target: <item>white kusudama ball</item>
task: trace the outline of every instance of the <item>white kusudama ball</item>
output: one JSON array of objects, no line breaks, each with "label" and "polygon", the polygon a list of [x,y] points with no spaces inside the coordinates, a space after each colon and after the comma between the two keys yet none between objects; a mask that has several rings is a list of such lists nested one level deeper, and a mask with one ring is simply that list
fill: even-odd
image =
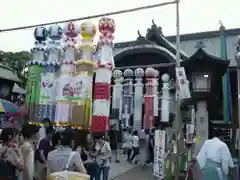
[{"label": "white kusudama ball", "polygon": [[120,70],[115,70],[113,73],[113,77],[116,79],[118,79],[122,77],[122,71]]},{"label": "white kusudama ball", "polygon": [[161,78],[164,83],[165,83],[169,82],[170,78],[171,77],[167,74],[163,74]]},{"label": "white kusudama ball", "polygon": [[138,78],[142,78],[144,75],[144,70],[141,68],[137,68],[134,73],[135,73],[135,77]]},{"label": "white kusudama ball", "polygon": [[129,78],[133,77],[134,73],[133,70],[129,69],[126,69],[124,72],[124,77]]}]

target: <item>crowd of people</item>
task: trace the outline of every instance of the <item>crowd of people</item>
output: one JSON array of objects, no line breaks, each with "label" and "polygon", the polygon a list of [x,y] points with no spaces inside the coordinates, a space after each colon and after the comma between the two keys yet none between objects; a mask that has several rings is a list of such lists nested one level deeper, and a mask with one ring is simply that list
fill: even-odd
[{"label": "crowd of people", "polygon": [[[108,140],[107,135],[100,133],[92,134],[86,130],[73,129],[69,127],[62,129],[55,128],[48,119],[44,119],[42,127],[29,123],[23,124],[21,130],[11,127],[3,128],[0,132],[0,180],[45,180],[50,174],[67,170],[90,175],[90,180],[104,180],[108,180],[111,161],[111,150],[113,146]],[[233,166],[233,162],[230,151],[225,143],[220,140],[220,135],[216,135],[214,138],[206,141],[200,151],[196,159],[200,167],[204,179],[208,179],[211,177],[216,177],[216,179],[227,179],[228,172],[228,168]],[[153,163],[154,159],[154,129],[142,131],[140,136],[137,131],[128,128],[123,130],[122,148],[128,162],[137,164],[139,162],[140,146],[145,148],[146,151],[145,164]],[[144,144],[140,145],[142,141]]]},{"label": "crowd of people", "polygon": [[[52,173],[58,172],[66,170],[90,174],[90,180],[101,180],[99,179],[108,180],[109,178],[109,172],[111,161],[111,149],[116,149],[115,144],[120,142],[108,141],[108,138],[114,137],[115,141],[121,141],[116,137],[116,133],[107,137],[101,133],[92,134],[86,130],[73,129],[69,127],[62,129],[53,127],[49,119],[44,119],[42,127],[32,124],[27,123],[23,125],[20,131],[13,127],[2,128],[0,139],[1,143],[0,152],[0,178],[8,177],[4,179],[13,180],[44,180]],[[117,146],[117,150],[121,149],[128,162],[136,164],[139,162],[140,148],[141,136],[138,131],[128,128],[123,130],[121,147]],[[146,152],[146,163],[153,163],[154,139],[154,130],[151,131],[145,131],[144,133]]]},{"label": "crowd of people", "polygon": [[[79,172],[89,174],[91,180],[100,180],[101,175],[103,180],[108,180],[111,157],[111,150],[109,142],[104,138],[104,134],[98,133],[91,137],[90,136],[88,131],[73,129],[69,127],[62,130],[54,128],[48,120],[45,120],[42,128],[33,124],[23,124],[21,131],[19,131],[13,127],[3,128],[0,137],[1,142],[0,153],[0,179],[13,180],[45,180],[51,173],[63,171],[65,170]],[[45,136],[39,137],[43,128],[45,130]]]}]

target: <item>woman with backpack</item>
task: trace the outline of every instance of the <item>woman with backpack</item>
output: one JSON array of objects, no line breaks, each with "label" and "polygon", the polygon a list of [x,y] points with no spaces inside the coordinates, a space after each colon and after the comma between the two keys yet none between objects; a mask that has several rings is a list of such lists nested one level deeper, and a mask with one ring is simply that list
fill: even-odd
[{"label": "woman with backpack", "polygon": [[58,172],[66,170],[84,173],[87,173],[82,161],[80,154],[77,152],[72,150],[72,146],[75,134],[71,131],[67,130],[63,132],[57,132],[55,133],[59,135],[54,135],[54,137],[58,137],[60,139],[55,139],[54,138],[53,143],[55,146],[55,150],[51,151],[48,155],[47,160],[47,176],[51,174],[51,173]]},{"label": "woman with backpack", "polygon": [[0,150],[0,179],[12,180],[16,180],[18,179],[17,174],[18,171],[22,171],[24,167],[24,164],[21,152],[18,146],[18,131],[14,128],[4,128],[2,131],[0,138],[2,142],[2,147]]}]

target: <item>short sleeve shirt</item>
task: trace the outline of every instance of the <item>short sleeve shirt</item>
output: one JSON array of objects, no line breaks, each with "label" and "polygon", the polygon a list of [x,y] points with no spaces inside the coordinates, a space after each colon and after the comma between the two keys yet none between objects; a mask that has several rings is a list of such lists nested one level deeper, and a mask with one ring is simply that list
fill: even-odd
[{"label": "short sleeve shirt", "polygon": [[[111,156],[111,149],[110,144],[106,141],[102,147],[97,144],[96,145],[96,150],[101,152],[99,153],[104,155],[103,156],[109,155],[108,154],[109,152]],[[102,165],[105,167],[109,167],[110,165],[110,157],[106,159],[105,159]],[[99,158],[100,160],[101,158],[101,154]]]},{"label": "short sleeve shirt", "polygon": [[133,136],[132,139],[133,145],[132,143],[133,147],[139,147],[139,137],[137,136]]},{"label": "short sleeve shirt", "polygon": [[[52,151],[48,154],[47,165],[50,168],[51,172],[51,173],[56,172],[62,171],[66,170],[66,166],[72,153],[73,152],[71,148],[65,147],[60,147]],[[69,171],[75,171],[76,164],[80,166],[82,162],[82,160],[79,153],[75,152],[74,153],[70,161],[68,168]]]},{"label": "short sleeve shirt", "polygon": [[[55,149],[53,147],[53,145],[52,147],[51,141],[48,140],[44,138],[44,140],[43,138],[39,144],[39,148],[38,149],[39,151],[43,150],[45,158],[47,159],[47,157],[49,153],[50,152]],[[43,162],[40,158],[40,163],[42,161]]]}]

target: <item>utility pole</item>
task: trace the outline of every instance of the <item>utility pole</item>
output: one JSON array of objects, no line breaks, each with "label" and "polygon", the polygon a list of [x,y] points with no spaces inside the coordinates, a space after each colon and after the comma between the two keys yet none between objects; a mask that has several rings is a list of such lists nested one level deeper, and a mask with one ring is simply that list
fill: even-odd
[{"label": "utility pole", "polygon": [[[182,120],[180,116],[181,115],[180,110],[181,105],[179,93],[179,91],[181,90],[177,89],[176,94],[176,112],[175,116],[176,126],[176,140],[177,146],[176,151],[177,149],[176,156],[176,171],[175,180],[179,180],[180,169],[179,165],[180,163],[179,164],[180,151],[179,153],[180,145],[180,140],[182,132]],[[176,46],[177,50],[176,55],[176,67],[180,67],[180,23],[179,10],[179,6],[180,0],[176,0]],[[177,81],[177,77],[176,75],[176,79]]]},{"label": "utility pole", "polygon": [[235,47],[237,52],[235,58],[237,65],[237,78],[238,94],[238,98],[237,96],[238,104],[238,126],[235,143],[235,148],[237,152],[238,157],[239,156],[240,146],[240,37],[239,35],[236,39],[236,47]]}]

